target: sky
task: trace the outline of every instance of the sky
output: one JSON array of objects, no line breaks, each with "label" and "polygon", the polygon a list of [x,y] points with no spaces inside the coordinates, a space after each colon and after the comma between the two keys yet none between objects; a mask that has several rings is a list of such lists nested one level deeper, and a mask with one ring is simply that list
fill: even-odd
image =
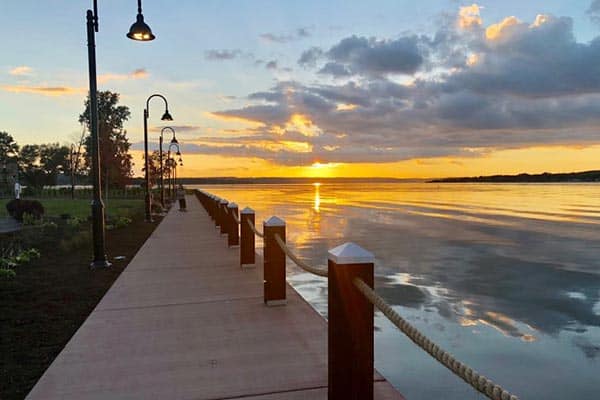
[{"label": "sky", "polygon": [[[143,13],[157,40],[137,43],[124,37],[137,14],[135,0],[100,0],[97,60],[99,89],[120,92],[120,102],[131,109],[131,118],[125,125],[134,152],[135,174],[141,173],[143,141],[143,111],[147,97],[157,92],[167,97],[174,120],[167,125],[175,128],[185,162],[179,176],[233,176],[380,177],[419,178],[529,172],[561,172],[598,169],[600,145],[600,0],[520,0],[461,2],[452,0],[404,1],[249,1],[144,0]],[[19,144],[75,141],[83,129],[78,122],[88,87],[85,13],[92,0],[0,1],[0,131],[8,131]],[[164,106],[156,97],[149,105],[150,147],[157,148]]]}]

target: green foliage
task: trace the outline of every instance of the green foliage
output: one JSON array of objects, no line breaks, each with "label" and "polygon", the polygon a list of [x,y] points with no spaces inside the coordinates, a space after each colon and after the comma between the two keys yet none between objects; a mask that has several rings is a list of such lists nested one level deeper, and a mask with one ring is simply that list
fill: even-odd
[{"label": "green foliage", "polygon": [[[130,112],[128,106],[118,105],[119,99],[119,94],[108,91],[99,91],[98,98],[99,136],[101,161],[100,159],[101,171],[102,180],[108,180],[108,184],[112,187],[124,187],[132,175],[132,157],[129,153],[130,144],[126,136],[126,132],[124,129],[124,123],[130,118]],[[85,102],[85,110],[79,117],[79,122],[85,125],[90,132],[90,102],[88,97]],[[87,166],[91,166],[91,137],[87,136],[84,143],[86,150],[86,162]]]},{"label": "green foliage", "polygon": [[41,224],[41,220],[35,218],[32,214],[26,213],[24,214],[23,215],[23,225],[30,226],[38,225]]},{"label": "green foliage", "polygon": [[15,278],[16,277],[16,273],[14,270],[10,269],[0,268],[0,280],[11,280]]},{"label": "green foliage", "polygon": [[78,231],[73,236],[66,238],[60,239],[59,246],[60,250],[66,253],[71,252],[71,251],[82,247],[87,246],[91,243],[91,233],[88,231]]},{"label": "green foliage", "polygon": [[[71,218],[76,217],[82,220],[86,220],[91,213],[89,197],[88,199],[76,199],[74,200],[62,198],[48,198],[43,200],[46,218],[58,217],[62,214],[69,214]],[[116,216],[132,216],[143,212],[144,203],[142,199],[110,199],[106,206],[106,214]],[[7,200],[0,200],[0,217],[7,216],[6,206]]]},{"label": "green foliage", "polygon": [[40,189],[48,185],[54,185],[59,174],[68,172],[70,168],[70,156],[69,158],[70,149],[66,146],[62,146],[56,143],[38,145],[34,144],[23,145],[19,153],[19,168],[25,184],[33,189]]},{"label": "green foliage", "polygon": [[71,217],[67,219],[67,225],[74,228],[77,227],[84,222],[83,219],[75,216],[76,217]]},{"label": "green foliage", "polygon": [[20,250],[14,247],[12,247],[3,249],[0,258],[0,279],[4,279],[6,280],[14,278],[17,274],[14,270],[16,267],[30,263],[32,260],[39,259],[41,255],[37,249],[31,248],[24,250]]},{"label": "green foliage", "polygon": [[119,216],[117,217],[112,219],[109,224],[107,224],[106,228],[110,230],[113,229],[117,229],[125,227],[132,223],[132,219],[128,217],[123,216]]},{"label": "green foliage", "polygon": [[19,151],[19,147],[15,141],[14,141],[13,137],[6,132],[0,130],[0,162],[7,161],[16,157]]}]

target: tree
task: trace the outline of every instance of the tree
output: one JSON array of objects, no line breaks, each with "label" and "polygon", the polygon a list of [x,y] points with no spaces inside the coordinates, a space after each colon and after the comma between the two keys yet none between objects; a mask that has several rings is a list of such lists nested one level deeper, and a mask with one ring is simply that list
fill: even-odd
[{"label": "tree", "polygon": [[12,159],[16,157],[19,151],[19,145],[14,141],[13,137],[6,132],[0,130],[0,163],[8,163]]},{"label": "tree", "polygon": [[[124,128],[124,123],[130,118],[130,112],[128,106],[118,105],[120,94],[101,90],[98,94],[98,107],[101,178],[112,187],[124,187],[132,175],[132,157],[129,153],[130,146]],[[79,116],[79,120],[90,132],[90,102],[89,95],[85,102],[85,111]],[[88,135],[85,140],[86,156],[86,165],[91,168],[91,136]]]},{"label": "tree", "polygon": [[75,196],[75,192],[76,178],[84,173],[85,168],[84,161],[85,156],[82,152],[85,140],[85,126],[80,136],[77,138],[75,143],[71,143],[70,147],[69,156],[69,171],[71,186],[71,197],[74,198]]},{"label": "tree", "polygon": [[11,135],[6,132],[0,131],[0,166],[2,173],[2,180],[0,184],[0,193],[10,193],[12,189],[12,185],[16,179],[17,171],[16,158],[18,154],[19,147]]},{"label": "tree", "polygon": [[[159,151],[155,150],[150,154],[148,160],[149,172],[150,188],[158,184],[160,179],[160,164]],[[171,167],[167,161],[168,153],[163,150],[163,179],[167,180],[170,175]],[[145,172],[145,168],[142,168],[142,172]],[[142,157],[143,160],[143,154]]]},{"label": "tree", "polygon": [[69,170],[69,148],[66,146],[62,146],[57,143],[35,145],[25,145],[20,150],[18,160],[19,166],[24,182],[29,186],[36,188],[42,188],[47,185],[55,185],[59,174],[64,173]]}]

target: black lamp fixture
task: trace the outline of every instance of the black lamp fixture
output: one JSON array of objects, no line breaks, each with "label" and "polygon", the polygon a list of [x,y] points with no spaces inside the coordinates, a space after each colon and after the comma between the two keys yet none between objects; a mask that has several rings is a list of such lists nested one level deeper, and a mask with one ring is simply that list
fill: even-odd
[{"label": "black lamp fixture", "polygon": [[142,12],[141,0],[138,0],[138,12],[135,23],[131,25],[130,29],[126,36],[132,40],[141,41],[150,41],[156,39],[152,32],[149,26],[144,22],[144,18]]},{"label": "black lamp fixture", "polygon": [[[98,115],[97,82],[95,39],[95,33],[99,31],[97,0],[93,0],[93,9],[86,12],[87,26],[88,63],[89,71],[90,125],[91,148],[90,150],[92,162],[91,173],[92,178],[93,194],[91,205],[93,248],[93,260],[91,265],[93,268],[110,266],[105,250],[105,236],[104,205],[102,201],[100,170],[99,130]],[[149,41],[155,38],[149,27],[144,21],[142,13],[141,0],[138,0],[138,13],[136,22],[131,27],[127,37],[139,41]]]}]

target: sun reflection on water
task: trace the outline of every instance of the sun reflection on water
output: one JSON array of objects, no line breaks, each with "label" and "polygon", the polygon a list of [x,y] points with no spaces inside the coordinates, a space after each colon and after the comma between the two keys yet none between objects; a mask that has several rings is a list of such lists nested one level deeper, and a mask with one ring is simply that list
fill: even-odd
[{"label": "sun reflection on water", "polygon": [[320,201],[321,203],[320,196],[320,189],[321,183],[317,182],[313,184],[313,185],[315,189],[314,198],[314,204],[313,208],[317,213],[320,212]]}]

